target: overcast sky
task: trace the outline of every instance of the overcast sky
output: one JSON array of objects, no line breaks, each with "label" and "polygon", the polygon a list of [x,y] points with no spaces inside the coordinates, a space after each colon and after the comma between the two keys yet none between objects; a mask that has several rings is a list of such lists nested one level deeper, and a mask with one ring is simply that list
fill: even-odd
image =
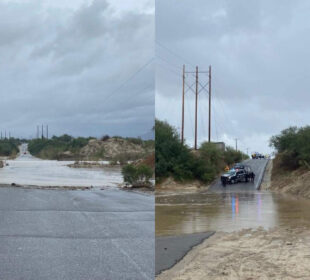
[{"label": "overcast sky", "polygon": [[[182,64],[186,64],[187,70],[193,70],[192,66],[198,65],[201,70],[206,70],[211,63],[213,77],[212,84],[213,92],[212,109],[212,141],[225,141],[229,145],[233,146],[237,137],[239,146],[244,152],[249,147],[249,152],[256,151],[266,153],[271,151],[268,145],[271,136],[290,126],[300,126],[309,124],[310,116],[309,106],[310,102],[310,21],[309,17],[310,1],[304,0],[291,1],[287,0],[279,1],[259,0],[210,1],[200,0],[156,0],[156,51],[157,63],[156,86],[156,117],[168,121],[180,130],[181,124],[181,108]],[[194,94],[189,91],[186,95],[186,111],[185,134],[188,145],[193,143],[194,129]],[[208,116],[207,93],[202,92],[199,97],[200,101],[199,112],[199,129],[198,134],[200,142],[207,139],[207,126]],[[190,74],[187,78],[188,83],[194,82]],[[207,78],[202,73],[200,77],[202,82]]]},{"label": "overcast sky", "polygon": [[11,131],[12,136],[27,137],[36,135],[36,124],[49,124],[50,134],[58,135],[66,133],[76,136],[100,136],[104,134],[128,136],[148,135],[154,123],[154,59],[154,2],[150,0],[51,0],[47,1],[33,0],[1,0],[0,5],[0,130]]}]

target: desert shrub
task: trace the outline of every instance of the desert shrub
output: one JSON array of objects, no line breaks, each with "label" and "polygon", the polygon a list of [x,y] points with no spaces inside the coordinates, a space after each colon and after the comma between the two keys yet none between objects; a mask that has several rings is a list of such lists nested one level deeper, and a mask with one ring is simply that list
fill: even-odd
[{"label": "desert shrub", "polygon": [[127,141],[134,144],[139,145],[143,145],[143,140],[140,138],[135,138],[129,137],[125,139],[127,140]]},{"label": "desert shrub", "polygon": [[154,149],[155,145],[155,141],[153,140],[144,140],[143,143],[143,147],[147,149]]},{"label": "desert shrub", "polygon": [[143,164],[136,166],[132,165],[134,164],[127,164],[129,165],[125,165],[122,169],[122,173],[124,181],[125,182],[130,184],[134,187],[136,187],[149,186],[150,182],[149,181],[151,178],[153,173],[152,169],[148,166],[144,164]]},{"label": "desert shrub", "polygon": [[17,154],[19,150],[18,147],[19,142],[15,140],[17,139],[4,139],[0,140],[0,156],[12,156]]},{"label": "desert shrub", "polygon": [[299,167],[304,166],[309,166],[310,162],[310,126],[307,126],[299,128],[295,127],[291,127],[284,130],[278,135],[274,136],[270,139],[270,145],[275,148],[278,153],[279,163],[282,167],[293,170]]},{"label": "desert shrub", "polygon": [[108,135],[103,135],[105,136],[101,137],[101,141],[106,141],[111,138],[110,137],[109,135]]},{"label": "desert shrub", "polygon": [[125,139],[121,136],[116,135],[111,138],[115,139]]},{"label": "desert shrub", "polygon": [[245,154],[240,151],[237,151],[233,148],[228,146],[225,151],[224,154],[224,160],[226,164],[230,165],[234,163],[243,161],[244,160],[249,158],[249,156]]}]

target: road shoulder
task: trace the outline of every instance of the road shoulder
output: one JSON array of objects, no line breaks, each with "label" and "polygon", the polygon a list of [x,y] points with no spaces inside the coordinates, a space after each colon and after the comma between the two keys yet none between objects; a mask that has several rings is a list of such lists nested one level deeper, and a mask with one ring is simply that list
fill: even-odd
[{"label": "road shoulder", "polygon": [[206,239],[212,236],[215,233],[210,231],[210,232],[199,233],[182,235],[176,236],[170,236],[156,237],[155,246],[155,271],[156,275],[160,274],[163,271],[169,269],[181,260],[182,260],[187,253],[194,247],[202,243]]}]

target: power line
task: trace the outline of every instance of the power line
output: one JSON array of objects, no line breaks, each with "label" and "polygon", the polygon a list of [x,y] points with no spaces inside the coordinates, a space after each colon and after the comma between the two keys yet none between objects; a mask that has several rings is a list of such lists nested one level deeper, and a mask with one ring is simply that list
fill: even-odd
[{"label": "power line", "polygon": [[118,87],[111,92],[106,98],[104,101],[105,103],[110,98],[121,89],[130,81],[139,73],[143,71],[147,66],[151,64],[152,61],[153,63],[154,58],[154,57],[150,59],[137,70],[127,79]]},{"label": "power line", "polygon": [[180,59],[181,59],[182,62],[185,62],[195,68],[195,67],[192,63],[188,62],[190,61],[188,60],[179,54],[174,51],[173,51],[167,47],[163,45],[163,44],[156,40],[155,43],[161,47],[166,50],[170,53],[174,55],[176,57]]},{"label": "power line", "polygon": [[182,70],[182,67],[176,65],[170,62],[166,59],[161,57],[162,56],[156,55],[156,59],[157,58],[165,62],[169,65],[179,70]]}]

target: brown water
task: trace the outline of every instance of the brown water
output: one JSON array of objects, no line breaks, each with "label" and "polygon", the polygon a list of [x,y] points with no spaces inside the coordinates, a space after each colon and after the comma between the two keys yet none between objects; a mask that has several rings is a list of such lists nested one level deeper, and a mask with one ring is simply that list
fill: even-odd
[{"label": "brown water", "polygon": [[294,197],[287,195],[275,194],[265,191],[251,191],[234,193],[230,192],[218,193],[202,193],[162,196],[157,196],[156,201],[156,235],[173,235],[193,233],[209,231],[224,231],[229,232],[246,228],[256,228],[261,226],[267,229],[275,226],[286,227],[290,226],[297,227],[305,227],[310,228],[310,201]]}]

